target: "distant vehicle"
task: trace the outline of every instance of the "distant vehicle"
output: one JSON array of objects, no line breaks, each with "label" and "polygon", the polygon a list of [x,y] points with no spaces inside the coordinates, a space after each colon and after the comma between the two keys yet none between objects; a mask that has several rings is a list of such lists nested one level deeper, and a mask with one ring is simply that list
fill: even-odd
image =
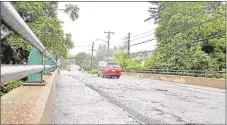
[{"label": "distant vehicle", "polygon": [[104,67],[106,64],[106,62],[104,61],[100,61],[98,66],[100,67]]},{"label": "distant vehicle", "polygon": [[71,69],[68,69],[68,71],[71,71]]},{"label": "distant vehicle", "polygon": [[115,77],[119,78],[121,74],[120,66],[119,64],[114,62],[104,63],[102,62],[101,66],[100,64],[99,67],[97,71],[97,75],[98,77],[100,76],[104,78],[105,77]]}]

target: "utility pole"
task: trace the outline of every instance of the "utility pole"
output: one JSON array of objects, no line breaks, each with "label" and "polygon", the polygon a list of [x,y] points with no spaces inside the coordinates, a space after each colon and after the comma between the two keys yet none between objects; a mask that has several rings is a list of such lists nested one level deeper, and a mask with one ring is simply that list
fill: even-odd
[{"label": "utility pole", "polygon": [[107,40],[108,47],[107,60],[108,63],[109,61],[109,48],[110,38],[110,34],[114,34],[114,32],[113,32],[107,31],[109,32],[105,32],[103,33],[108,33],[108,37],[107,35],[108,41]]},{"label": "utility pole", "polygon": [[128,40],[124,43],[124,47],[123,47],[125,51],[125,48],[128,52],[128,58],[130,55],[130,31],[128,34],[128,37],[123,37],[127,39]]},{"label": "utility pole", "polygon": [[94,46],[94,42],[92,42],[92,48],[91,61],[91,68],[92,66],[92,59]]},{"label": "utility pole", "polygon": [[128,34],[128,58],[130,55],[130,31]]},{"label": "utility pole", "polygon": [[92,50],[91,59],[91,65],[90,65],[92,69],[92,62],[93,52],[97,50],[94,50],[94,42],[92,42],[92,47],[91,52]]}]

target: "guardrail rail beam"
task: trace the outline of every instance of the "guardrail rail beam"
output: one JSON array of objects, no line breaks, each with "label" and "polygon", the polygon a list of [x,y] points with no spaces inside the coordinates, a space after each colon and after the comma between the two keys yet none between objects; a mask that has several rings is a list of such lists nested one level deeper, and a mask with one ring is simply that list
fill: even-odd
[{"label": "guardrail rail beam", "polygon": [[[0,12],[1,19],[6,26],[16,33],[32,46],[33,46],[29,56],[28,62],[28,67],[25,67],[24,71],[21,69],[14,69],[19,72],[9,71],[9,73],[8,74],[8,69],[12,70],[9,65],[3,68],[2,67],[1,78],[1,85],[6,84],[8,84],[5,82],[8,82],[20,79],[28,76],[28,79],[25,84],[27,85],[30,83],[34,83],[34,85],[39,85],[37,84],[43,83],[42,75],[44,75],[42,73],[44,70],[53,71],[59,66],[59,62],[56,61],[53,57],[42,44],[32,31],[24,21],[15,9],[10,2],[1,2],[0,6],[1,14]],[[50,59],[51,63],[48,67],[48,68],[43,65],[43,57],[41,56],[45,56],[49,61]],[[18,66],[18,68],[23,67],[25,66]],[[35,69],[34,65],[38,65]],[[17,64],[16,66],[11,66],[17,68]],[[29,65],[33,65],[32,68]],[[29,69],[25,69],[28,68],[29,67]]]}]

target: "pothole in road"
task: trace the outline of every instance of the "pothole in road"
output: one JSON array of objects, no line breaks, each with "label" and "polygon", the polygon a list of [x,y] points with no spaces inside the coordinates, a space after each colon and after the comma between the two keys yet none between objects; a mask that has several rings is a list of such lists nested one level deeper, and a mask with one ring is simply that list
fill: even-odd
[{"label": "pothole in road", "polygon": [[184,125],[198,125],[195,123],[187,123]]},{"label": "pothole in road", "polygon": [[63,114],[65,117],[70,116],[70,113],[66,112],[63,113]]},{"label": "pothole in road", "polygon": [[178,116],[172,113],[165,112],[159,109],[155,108],[153,109],[159,113],[156,114],[164,116],[165,115],[169,115],[173,117],[173,119],[174,117],[176,121],[179,122],[186,122],[183,120]]},{"label": "pothole in road", "polygon": [[157,89],[155,90],[167,92],[169,90]]},{"label": "pothole in road", "polygon": [[118,97],[124,97],[126,96],[121,96],[121,95]]},{"label": "pothole in road", "polygon": [[208,99],[210,98],[199,97],[195,95],[196,96],[192,96],[195,97],[197,99]]},{"label": "pothole in road", "polygon": [[161,103],[161,102],[149,100],[143,99],[142,101],[154,103]]}]

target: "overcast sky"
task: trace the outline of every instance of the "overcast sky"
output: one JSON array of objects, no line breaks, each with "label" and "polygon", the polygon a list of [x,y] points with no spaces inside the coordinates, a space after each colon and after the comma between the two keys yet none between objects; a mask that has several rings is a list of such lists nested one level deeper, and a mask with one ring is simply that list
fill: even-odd
[{"label": "overcast sky", "polygon": [[[68,15],[61,11],[58,11],[58,18],[64,22],[63,27],[65,33],[71,33],[73,42],[75,46],[91,45],[94,40],[96,50],[99,44],[107,44],[103,41],[95,41],[95,39],[100,39],[107,40],[107,34],[103,31],[109,31],[114,32],[110,39],[110,45],[111,49],[114,45],[120,46],[119,45],[123,44],[123,37],[127,35],[129,31],[132,36],[146,32],[155,29],[156,26],[152,20],[145,22],[143,21],[149,17],[148,7],[153,6],[149,3],[145,2],[59,2],[59,8],[61,9],[65,8],[65,5],[69,3],[78,5],[80,9],[79,14],[79,19],[73,22]],[[152,40],[152,42],[141,44],[137,46],[131,47],[131,52],[135,52],[141,50],[154,50],[156,42]],[[131,44],[133,44],[147,40],[153,38],[152,32],[136,37],[131,38]],[[70,54],[76,55],[79,52],[84,52],[88,53],[91,47],[76,47],[70,50]],[[148,36],[139,40],[133,40],[144,36]]]}]

